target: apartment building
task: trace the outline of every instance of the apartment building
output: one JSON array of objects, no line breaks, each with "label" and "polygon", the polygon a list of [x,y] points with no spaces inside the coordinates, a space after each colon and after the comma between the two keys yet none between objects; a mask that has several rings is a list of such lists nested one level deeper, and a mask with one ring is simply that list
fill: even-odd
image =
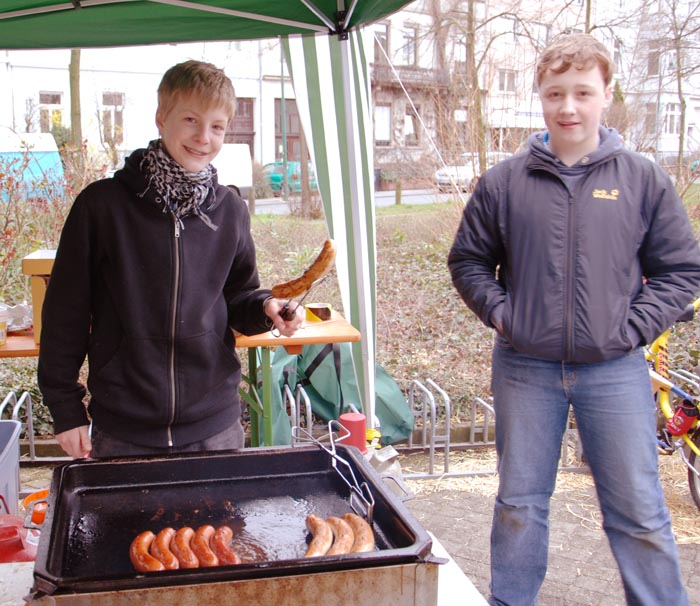
[{"label": "apartment building", "polygon": [[[513,152],[521,147],[531,132],[544,128],[533,68],[539,51],[554,37],[565,32],[591,31],[609,47],[616,64],[617,100],[609,115],[611,124],[622,131],[629,146],[671,166],[681,147],[684,156],[693,159],[700,153],[700,18],[696,2],[684,0],[672,3],[661,0],[608,1],[588,0],[526,2],[502,0],[422,0],[375,27],[375,44],[372,82],[375,107],[375,156],[377,164],[393,166],[408,160],[451,161],[464,152],[478,150],[480,145],[491,151]],[[421,113],[423,130],[416,130],[414,109]],[[681,103],[687,108],[681,124]],[[680,55],[684,63],[678,71]],[[404,165],[407,173],[414,169]],[[389,56],[392,67],[386,65]]]},{"label": "apartment building", "polygon": [[[248,143],[253,158],[262,163],[278,159],[282,153],[284,133],[290,160],[301,155],[301,132],[291,82],[282,61],[280,46],[277,40],[263,40],[161,45],[103,49],[81,49],[80,54],[80,72],[81,122],[83,135],[93,152],[108,154],[116,150],[117,160],[159,135],[154,121],[157,103],[156,90],[163,74],[171,65],[190,59],[205,60],[223,68],[233,81],[237,97],[237,113],[227,135],[227,143]],[[0,124],[19,132],[46,132],[70,126],[70,95],[68,69],[71,58],[71,50],[0,51]]]},{"label": "apartment building", "polygon": [[[375,164],[386,182],[427,181],[436,166],[478,149],[511,152],[521,147],[531,132],[544,128],[533,68],[538,53],[553,37],[563,32],[591,30],[607,44],[616,59],[617,100],[609,120],[622,131],[629,146],[652,155],[660,162],[670,163],[682,146],[684,157],[695,158],[700,150],[700,65],[697,13],[691,0],[676,1],[673,15],[666,0],[538,0],[418,0],[403,10],[367,28],[367,51],[370,63],[374,125]],[[279,159],[285,149],[289,160],[299,159],[307,153],[296,109],[292,84],[285,68],[278,40],[264,40],[151,46],[138,48],[88,49],[81,50],[81,124],[92,149],[120,157],[158,135],[154,123],[157,84],[166,67],[189,58],[204,59],[223,67],[232,79],[239,99],[238,112],[226,140],[249,144],[253,158],[261,164]],[[68,73],[70,51],[0,51],[0,123],[21,132],[43,131],[70,124]]]}]

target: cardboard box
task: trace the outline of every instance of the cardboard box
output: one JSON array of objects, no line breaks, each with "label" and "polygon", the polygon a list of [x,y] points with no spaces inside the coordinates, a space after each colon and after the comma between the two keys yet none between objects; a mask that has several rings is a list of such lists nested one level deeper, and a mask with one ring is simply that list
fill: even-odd
[{"label": "cardboard box", "polygon": [[35,343],[39,344],[41,329],[41,313],[47,285],[53,266],[56,250],[37,250],[23,258],[22,263],[22,270],[24,274],[30,276],[30,283],[32,294],[32,309]]}]

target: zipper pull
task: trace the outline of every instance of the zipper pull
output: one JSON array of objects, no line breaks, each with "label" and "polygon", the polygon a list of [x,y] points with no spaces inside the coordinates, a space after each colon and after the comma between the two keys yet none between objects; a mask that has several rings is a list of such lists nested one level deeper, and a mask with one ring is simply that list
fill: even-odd
[{"label": "zipper pull", "polygon": [[180,236],[180,220],[176,217],[174,217],[175,225],[175,229],[174,234],[175,238],[179,238]]}]

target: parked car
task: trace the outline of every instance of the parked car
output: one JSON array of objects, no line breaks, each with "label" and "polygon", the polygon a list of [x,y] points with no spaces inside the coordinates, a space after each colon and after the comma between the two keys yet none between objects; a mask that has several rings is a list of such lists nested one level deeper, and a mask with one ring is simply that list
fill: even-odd
[{"label": "parked car", "polygon": [[[460,164],[441,167],[434,174],[434,181],[437,188],[440,192],[449,191],[455,189],[468,192],[472,191],[480,174],[478,153],[465,153],[460,157]],[[487,160],[487,169],[511,155],[505,152],[487,152],[486,156]]]},{"label": "parked car", "polygon": [[[282,190],[284,177],[284,164],[281,160],[276,162],[268,163],[263,166],[263,178],[265,182],[270,188],[275,196],[280,195]],[[301,173],[301,163],[298,161],[287,161],[287,187],[289,192],[298,194],[302,192]],[[312,163],[308,162],[309,180],[309,187],[312,192],[316,192],[318,188],[314,169]]]}]

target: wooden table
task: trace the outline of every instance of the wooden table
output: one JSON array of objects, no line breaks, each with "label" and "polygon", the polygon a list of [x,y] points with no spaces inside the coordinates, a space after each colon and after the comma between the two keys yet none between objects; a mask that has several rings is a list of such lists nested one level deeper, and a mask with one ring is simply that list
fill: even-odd
[{"label": "wooden table", "polygon": [[7,343],[0,346],[0,358],[27,357],[38,356],[39,352],[39,345],[35,342],[33,330],[31,328],[26,330],[14,333],[9,333],[7,337]]},{"label": "wooden table", "polygon": [[[284,347],[291,354],[300,354],[304,345],[322,344],[360,341],[361,333],[339,314],[333,312],[330,320],[319,322],[306,321],[293,337],[275,336],[270,332],[249,336],[236,334],[236,348],[248,348],[250,382],[248,386],[249,394],[257,393],[257,355],[260,351],[261,362],[260,367],[262,382],[262,398],[258,405],[251,408],[251,445],[259,447],[259,427],[262,419],[263,441],[266,446],[273,445],[271,398],[273,388],[271,365],[271,352],[278,347]],[[0,346],[0,358],[39,356],[39,345],[35,343],[32,328],[24,331],[8,335],[7,344]]]},{"label": "wooden table", "polygon": [[[271,403],[273,386],[271,366],[271,351],[278,347],[283,347],[291,354],[301,354],[304,345],[324,344],[346,342],[358,342],[361,337],[360,332],[339,314],[333,311],[330,320],[319,322],[305,321],[301,328],[292,337],[276,336],[269,332],[251,336],[236,335],[236,348],[248,348],[250,382],[248,388],[251,395],[253,390],[257,395],[257,355],[260,351],[261,362],[260,367],[262,382],[262,395],[261,402],[251,408],[251,446],[259,446],[259,425],[262,418],[263,438],[264,445],[273,446],[272,417]],[[257,398],[253,397],[247,401],[253,400],[257,402]]]}]

